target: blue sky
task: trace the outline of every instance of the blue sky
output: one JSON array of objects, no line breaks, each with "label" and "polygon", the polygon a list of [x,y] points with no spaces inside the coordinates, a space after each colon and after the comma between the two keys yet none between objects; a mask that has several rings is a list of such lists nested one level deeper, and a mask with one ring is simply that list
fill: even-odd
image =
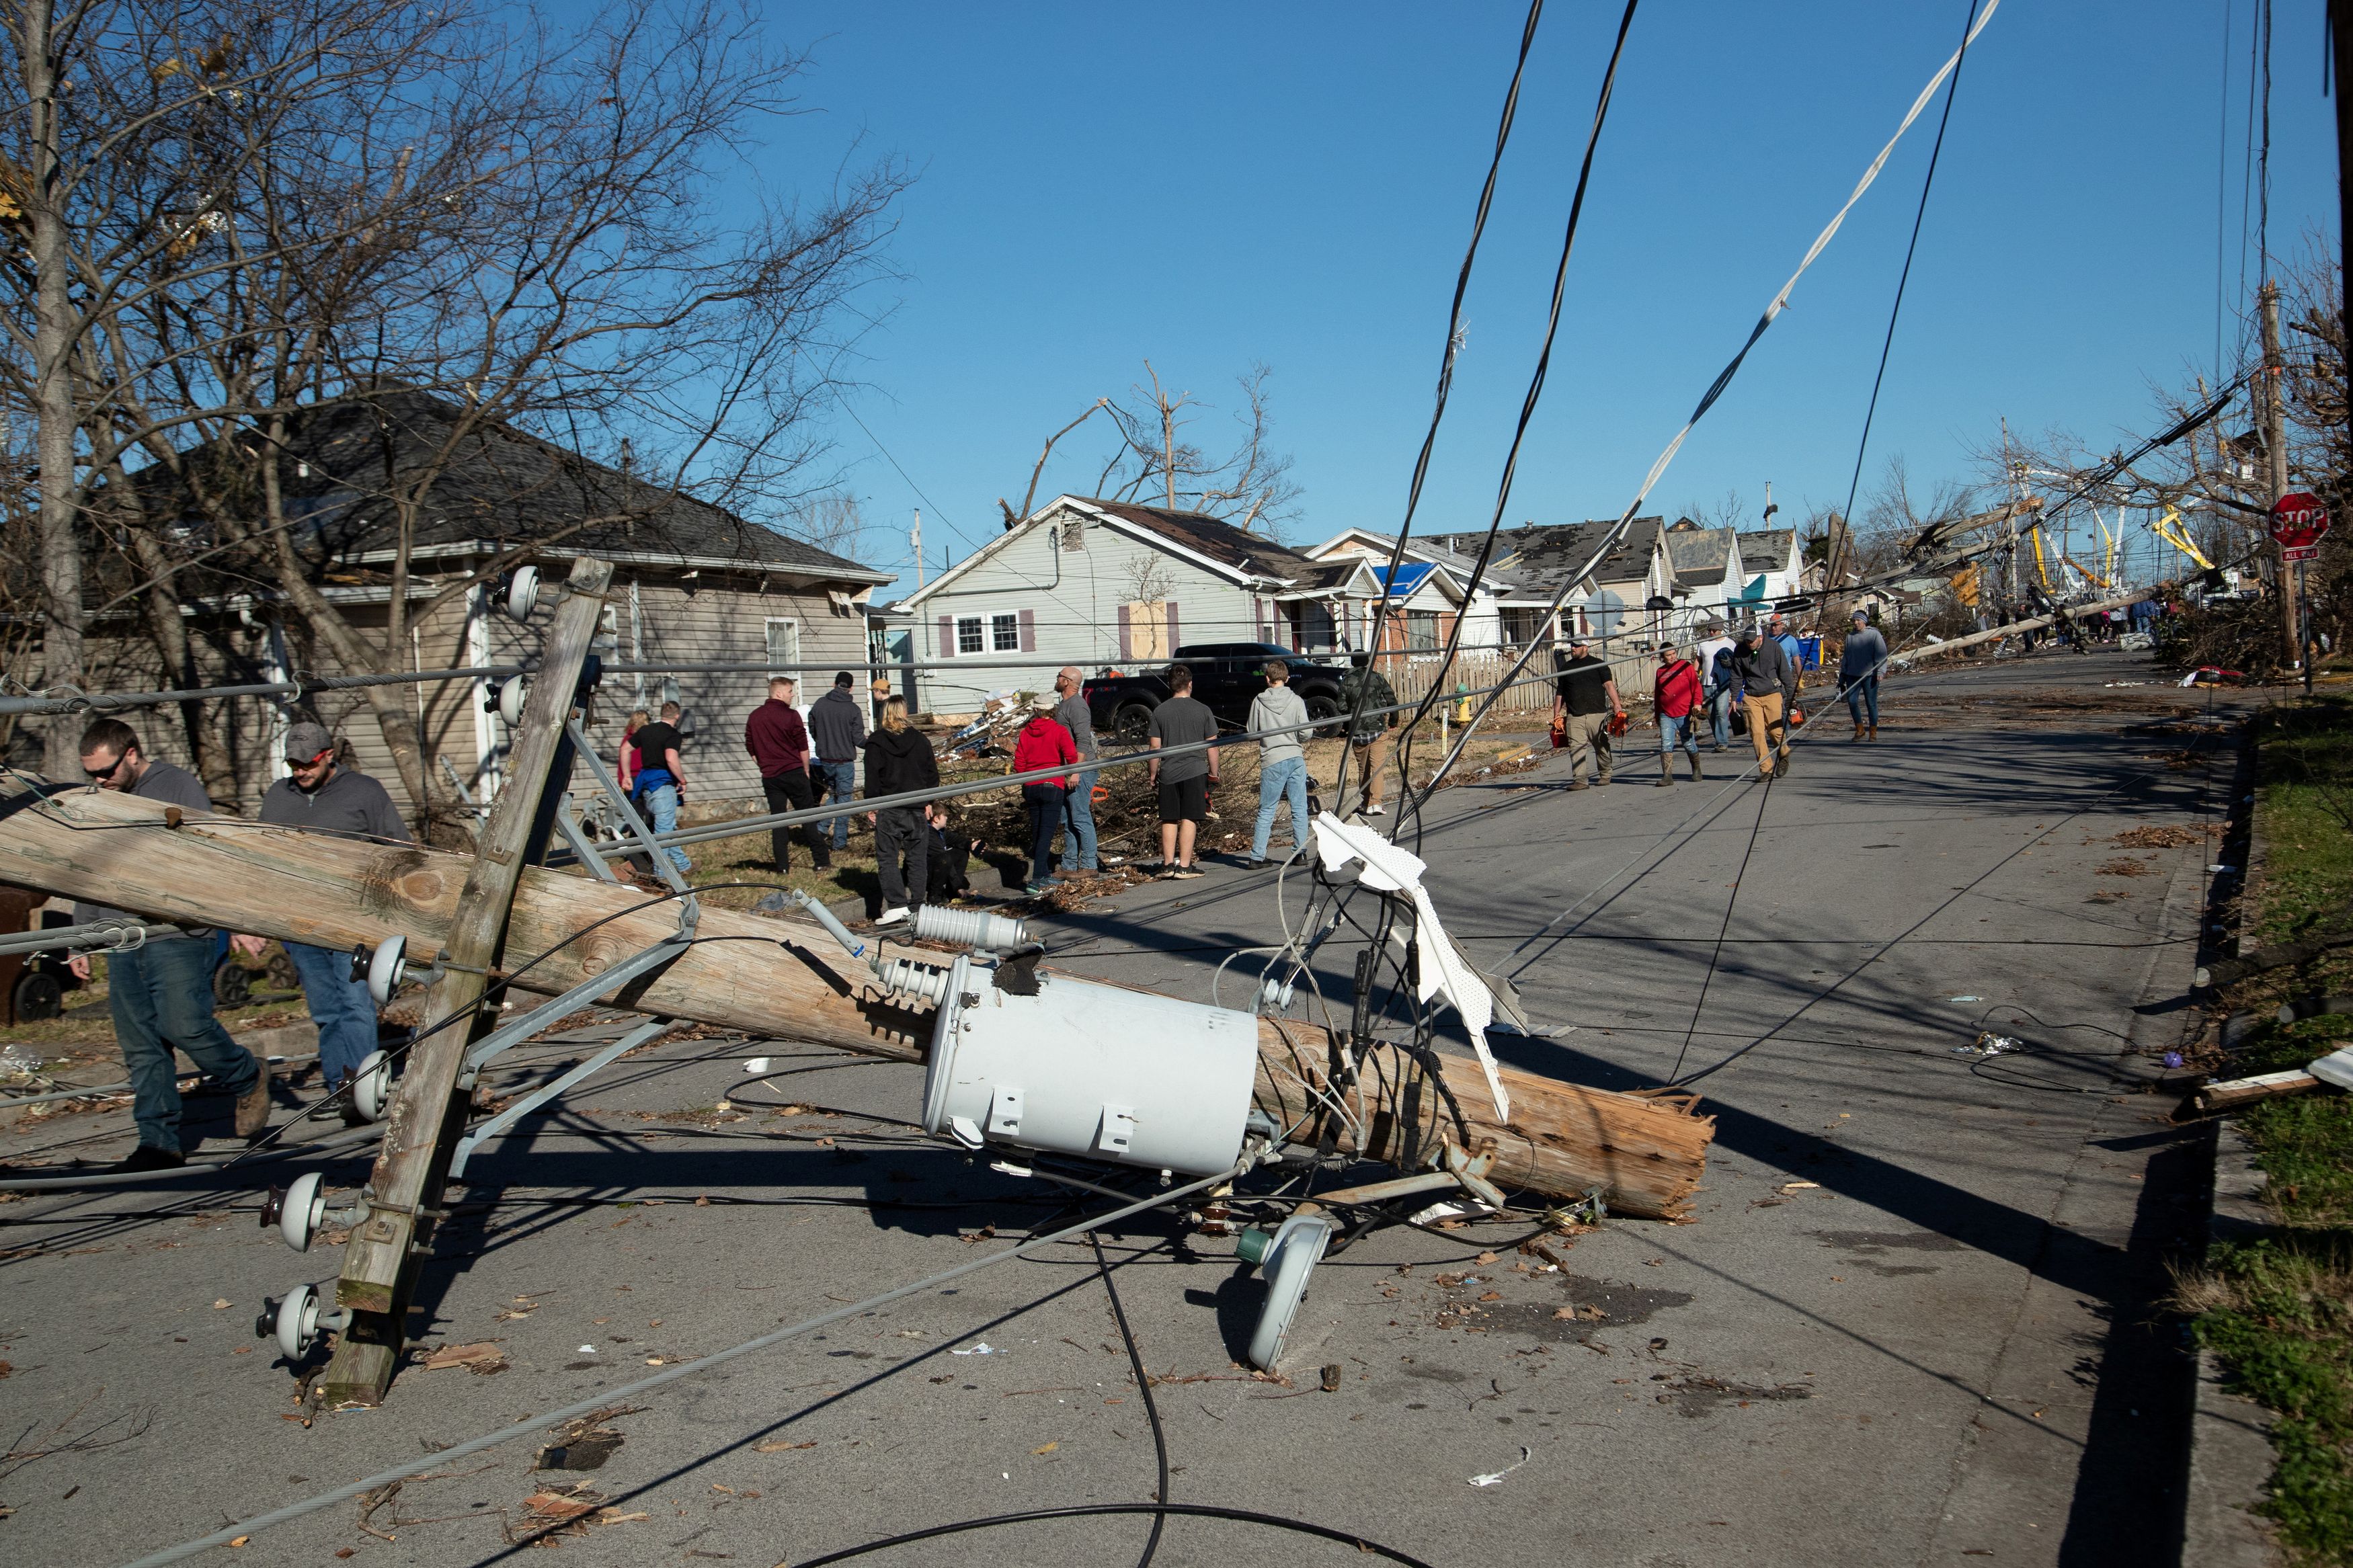
[{"label": "blue sky", "polygon": [[[840,479],[881,525],[865,552],[878,567],[909,569],[902,528],[919,505],[933,567],[997,531],[995,497],[1018,499],[1043,438],[1090,404],[1143,379],[1143,360],[1213,405],[1192,433],[1213,448],[1229,439],[1234,376],[1254,361],[1270,364],[1278,436],[1305,491],[1293,542],[1397,522],[1425,421],[1449,299],[1524,13],[1518,5],[982,6],[871,4],[773,7],[775,37],[815,50],[803,106],[756,160],[777,187],[821,184],[853,141],[920,171],[901,214],[890,312],[863,342],[854,409],[913,482],[846,416],[832,419]],[[1874,431],[1865,485],[1898,453],[1919,488],[1976,477],[1970,449],[1999,430],[2064,426],[2103,446],[2154,426],[2149,385],[2214,369],[2220,197],[2225,303],[2240,300],[2251,0],[2005,0],[1965,68]],[[1768,5],[1648,0],[1636,18],[1586,210],[1549,386],[1523,460],[1507,522],[1613,515],[1960,33],[1967,0]],[[1738,491],[1753,518],[1769,480],[1787,518],[1841,500],[1936,122],[1931,108],[1651,499],[1668,514]],[[1482,528],[1537,342],[1561,227],[1619,5],[1553,0],[1542,26],[1468,306],[1468,341],[1418,527]],[[2275,255],[2335,222],[2336,175],[2318,0],[2278,0],[2273,59],[2271,229]],[[1088,426],[1047,473],[1040,494],[1092,489],[1105,445]]]}]

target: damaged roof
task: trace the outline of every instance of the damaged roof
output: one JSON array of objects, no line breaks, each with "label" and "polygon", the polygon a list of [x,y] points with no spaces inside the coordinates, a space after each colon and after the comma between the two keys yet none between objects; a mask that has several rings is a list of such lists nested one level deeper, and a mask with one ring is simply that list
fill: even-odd
[{"label": "damaged roof", "polygon": [[[1570,524],[1541,525],[1532,523],[1501,532],[1496,545],[1504,565],[1525,578],[1557,583],[1560,577],[1583,566],[1616,526],[1616,519]],[[1639,581],[1646,575],[1662,528],[1662,516],[1635,517],[1622,536],[1588,574],[1596,583]],[[1446,536],[1442,542],[1456,551],[1477,549],[1482,534]]]},{"label": "damaged roof", "polygon": [[1090,498],[1060,498],[1134,523],[1211,561],[1249,574],[1290,580],[1303,578],[1320,570],[1322,564],[1296,551],[1208,514]]},{"label": "damaged roof", "polygon": [[1664,536],[1670,561],[1679,582],[1695,586],[1721,584],[1729,567],[1734,536],[1732,528],[1705,529],[1679,527],[1668,529]]}]

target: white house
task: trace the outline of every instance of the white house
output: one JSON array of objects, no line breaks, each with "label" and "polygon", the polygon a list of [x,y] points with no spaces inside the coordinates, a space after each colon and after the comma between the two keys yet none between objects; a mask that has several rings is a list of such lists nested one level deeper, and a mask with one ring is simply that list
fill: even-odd
[{"label": "white house", "polygon": [[[1500,564],[1506,552],[1501,542],[1467,606],[1449,610],[1465,617],[1462,646],[1465,650],[1518,649],[1541,634],[1544,613],[1551,599],[1551,590],[1530,584],[1522,574]],[[1404,562],[1439,567],[1444,578],[1432,585],[1434,592],[1451,584],[1458,592],[1472,579],[1477,557],[1433,539],[1408,537]],[[1352,558],[1364,559],[1379,570],[1395,552],[1396,537],[1353,527],[1304,552],[1312,558],[1326,562]]]},{"label": "white house", "polygon": [[1090,675],[1167,659],[1179,646],[1249,642],[1314,653],[1335,652],[1361,632],[1365,608],[1381,591],[1371,568],[1358,558],[1323,562],[1205,514],[1063,494],[1020,521],[960,563],[892,607],[892,619],[912,632],[918,707],[931,713],[972,713],[994,692],[1050,689],[1055,669],[1073,664]]},{"label": "white house", "polygon": [[1798,536],[1793,529],[1743,531],[1737,535],[1740,553],[1746,578],[1739,596],[1751,614],[1768,612],[1774,605],[1802,593],[1802,564]]},{"label": "white house", "polygon": [[[1496,561],[1525,585],[1538,605],[1548,604],[1567,574],[1579,573],[1578,581],[1571,584],[1556,630],[1563,637],[1581,631],[1599,636],[1641,633],[1653,620],[1647,606],[1659,598],[1672,600],[1676,576],[1665,545],[1660,516],[1632,519],[1624,535],[1597,560],[1595,555],[1616,525],[1615,519],[1559,525],[1527,524],[1498,535]],[[1476,552],[1483,535],[1457,533],[1436,541],[1458,552]]]},{"label": "white house", "polygon": [[1740,595],[1746,584],[1739,539],[1733,528],[1706,529],[1686,518],[1664,530],[1664,542],[1677,578],[1672,595],[1677,601],[1676,630],[1689,637],[1711,619],[1730,626],[1738,616]]}]

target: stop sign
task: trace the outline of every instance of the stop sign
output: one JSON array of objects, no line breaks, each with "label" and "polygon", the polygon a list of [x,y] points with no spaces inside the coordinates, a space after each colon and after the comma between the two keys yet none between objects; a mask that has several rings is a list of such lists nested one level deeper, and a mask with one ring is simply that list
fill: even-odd
[{"label": "stop sign", "polygon": [[2292,492],[2280,498],[2270,510],[2270,534],[2282,548],[2284,561],[2295,562],[2312,559],[2318,554],[2319,542],[2329,529],[2329,513],[2317,498],[2307,492]]}]

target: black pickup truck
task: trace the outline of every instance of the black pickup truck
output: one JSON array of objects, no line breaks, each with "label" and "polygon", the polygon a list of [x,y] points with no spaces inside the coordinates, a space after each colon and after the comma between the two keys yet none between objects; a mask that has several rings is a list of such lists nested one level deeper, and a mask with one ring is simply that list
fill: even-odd
[{"label": "black pickup truck", "polygon": [[[1262,671],[1265,662],[1280,658],[1290,667],[1290,684],[1299,692],[1312,720],[1337,720],[1341,714],[1340,684],[1346,671],[1345,665],[1319,663],[1307,656],[1272,645],[1249,642],[1187,645],[1176,648],[1174,661],[1187,666],[1194,675],[1194,696],[1209,707],[1223,727],[1245,729],[1250,704],[1266,685]],[[1159,664],[1143,674],[1090,679],[1082,687],[1097,733],[1129,744],[1144,742],[1154,710],[1170,695]]]}]

